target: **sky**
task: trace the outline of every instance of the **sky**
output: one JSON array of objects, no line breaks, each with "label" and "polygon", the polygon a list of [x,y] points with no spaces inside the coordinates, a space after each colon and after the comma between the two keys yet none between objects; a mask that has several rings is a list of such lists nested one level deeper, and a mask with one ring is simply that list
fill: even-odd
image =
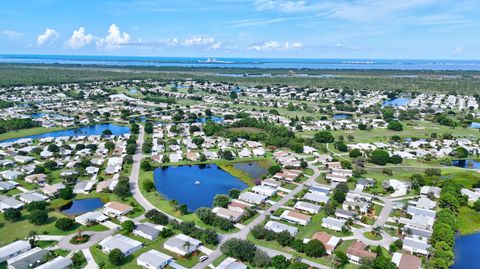
[{"label": "sky", "polygon": [[1,0],[0,5],[0,54],[112,55],[178,57],[246,57],[269,58],[346,58],[381,59],[480,59],[480,0],[474,0],[247,0],[96,0]]}]

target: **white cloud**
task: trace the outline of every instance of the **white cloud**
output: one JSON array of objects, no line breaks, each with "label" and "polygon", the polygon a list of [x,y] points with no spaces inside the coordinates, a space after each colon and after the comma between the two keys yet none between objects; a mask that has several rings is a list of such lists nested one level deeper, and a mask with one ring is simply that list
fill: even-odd
[{"label": "white cloud", "polygon": [[78,49],[82,47],[91,43],[96,37],[91,34],[86,34],[85,31],[84,27],[80,27],[78,30],[74,30],[72,36],[65,42],[65,46],[74,49]]},{"label": "white cloud", "polygon": [[4,35],[7,39],[15,39],[21,37],[25,35],[25,33],[19,32],[12,30],[5,30],[1,32],[3,36]]},{"label": "white cloud", "polygon": [[37,36],[37,44],[41,46],[58,37],[58,33],[53,29],[49,28],[46,28],[45,32]]},{"label": "white cloud", "polygon": [[108,32],[110,33],[104,38],[102,38],[97,41],[97,46],[107,49],[112,49],[119,48],[121,45],[128,44],[131,38],[129,34],[125,32],[121,34],[120,28],[116,25],[114,24],[110,25]]},{"label": "white cloud", "polygon": [[298,49],[302,48],[302,43],[300,42],[295,42],[291,43],[287,41],[282,44],[280,42],[276,41],[266,41],[268,42],[254,44],[250,45],[247,49],[249,50],[262,51],[284,51]]},{"label": "white cloud", "polygon": [[218,49],[221,47],[221,43],[217,41],[212,37],[190,37],[192,38],[187,38],[183,41],[182,45],[186,47],[197,47],[201,48]]}]

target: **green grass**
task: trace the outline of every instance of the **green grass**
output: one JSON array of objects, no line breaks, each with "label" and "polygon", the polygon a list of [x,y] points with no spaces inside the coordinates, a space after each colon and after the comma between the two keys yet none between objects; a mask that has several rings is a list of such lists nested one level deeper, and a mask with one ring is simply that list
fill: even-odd
[{"label": "green grass", "polygon": [[0,134],[0,140],[2,140],[16,138],[27,136],[28,136],[56,131],[68,129],[67,128],[59,127],[48,128],[44,127],[37,127],[33,128],[25,129],[20,130],[12,131],[6,133]]},{"label": "green grass", "polygon": [[460,208],[457,218],[458,229],[462,235],[472,234],[480,231],[480,213],[467,206],[465,206]]},{"label": "green grass", "polygon": [[352,234],[353,233],[349,232],[346,234],[336,231],[328,229],[325,228],[321,226],[322,220],[326,216],[324,211],[321,211],[320,213],[313,216],[312,217],[311,221],[305,226],[298,226],[298,232],[296,237],[301,239],[306,238],[311,238],[315,232],[320,231],[326,232],[332,235],[339,237],[343,237],[348,236]]},{"label": "green grass", "polygon": [[377,235],[372,233],[368,231],[369,232],[365,232],[364,235],[367,238],[371,240],[373,240],[378,241],[382,239],[382,236],[381,235]]}]

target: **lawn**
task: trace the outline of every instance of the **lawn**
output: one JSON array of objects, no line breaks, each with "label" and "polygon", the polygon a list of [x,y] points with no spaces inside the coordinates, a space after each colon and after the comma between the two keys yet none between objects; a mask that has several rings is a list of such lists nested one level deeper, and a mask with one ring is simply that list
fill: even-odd
[{"label": "lawn", "polygon": [[57,131],[62,130],[66,130],[66,128],[58,127],[49,128],[43,127],[36,127],[34,128],[24,129],[20,130],[12,131],[6,133],[0,134],[0,141],[3,140],[22,137],[27,136],[35,135],[45,133]]},{"label": "lawn", "polygon": [[343,237],[351,235],[351,232],[350,232],[346,234],[325,228],[321,226],[322,222],[322,219],[326,216],[324,211],[321,211],[320,213],[313,216],[312,217],[311,221],[305,226],[298,226],[299,231],[298,232],[296,237],[300,239],[309,238],[311,238],[315,232],[319,231],[323,231],[335,236],[339,237]]},{"label": "lawn", "polygon": [[465,206],[460,208],[457,218],[458,228],[461,234],[464,235],[475,233],[480,231],[480,225],[479,227],[480,219],[480,213],[467,206]]},{"label": "lawn", "polygon": [[381,235],[377,235],[372,233],[369,231],[367,232],[366,233],[365,231],[364,236],[367,238],[371,240],[373,240],[378,241],[382,239],[382,236]]}]

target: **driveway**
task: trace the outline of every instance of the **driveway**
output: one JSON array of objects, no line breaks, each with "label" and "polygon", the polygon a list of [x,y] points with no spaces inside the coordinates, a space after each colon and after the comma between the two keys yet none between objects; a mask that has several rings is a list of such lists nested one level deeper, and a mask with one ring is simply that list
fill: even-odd
[{"label": "driveway", "polygon": [[64,237],[60,240],[58,244],[59,248],[72,251],[76,251],[85,249],[95,245],[104,239],[114,234],[116,232],[113,230],[109,230],[107,231],[100,232],[88,231],[82,232],[83,235],[88,235],[90,236],[90,240],[83,244],[71,244],[70,241],[75,235],[78,235],[76,233],[68,235]]}]

